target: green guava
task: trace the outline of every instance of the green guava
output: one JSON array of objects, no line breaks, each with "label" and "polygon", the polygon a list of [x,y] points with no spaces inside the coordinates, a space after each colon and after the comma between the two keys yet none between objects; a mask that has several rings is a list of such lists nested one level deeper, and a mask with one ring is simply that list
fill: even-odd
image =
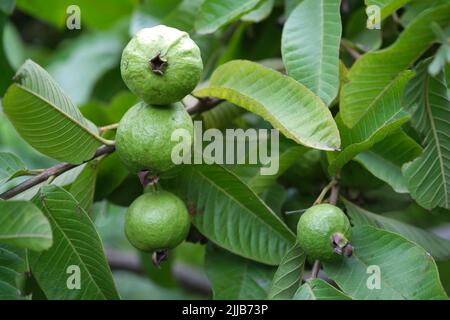
[{"label": "green guava", "polygon": [[[164,107],[158,106],[151,106],[144,103],[140,102],[128,110],[121,120],[118,127],[116,135],[116,147],[118,155],[122,162],[131,172],[136,173],[140,171],[148,171],[154,175],[158,175],[170,169],[176,165],[172,160],[172,151],[175,146],[182,144],[185,149],[190,150],[192,144],[193,134],[193,123],[191,118],[185,109],[183,104],[178,102]],[[180,133],[181,139],[172,139],[172,135],[177,128]]]},{"label": "green guava", "polygon": [[203,70],[203,65],[200,50],[196,44],[187,33],[164,25],[141,29],[131,40],[123,51],[121,62],[121,72],[123,80],[129,89],[137,96],[149,104],[160,105],[170,104],[179,101],[192,92],[200,80]]},{"label": "green guava", "polygon": [[305,252],[309,259],[313,260],[330,261],[337,260],[343,255],[351,255],[352,248],[349,242],[351,234],[351,226],[347,217],[341,209],[335,206],[328,204],[319,204],[310,208],[303,213],[299,220],[297,228],[297,235],[299,244]]},{"label": "green guava", "polygon": [[168,250],[174,248],[184,241],[188,234],[190,227],[190,219],[187,208],[182,200],[170,192],[159,190],[145,193],[136,199],[130,206],[127,211],[125,218],[125,234],[130,243],[136,248],[143,251],[150,252]]}]

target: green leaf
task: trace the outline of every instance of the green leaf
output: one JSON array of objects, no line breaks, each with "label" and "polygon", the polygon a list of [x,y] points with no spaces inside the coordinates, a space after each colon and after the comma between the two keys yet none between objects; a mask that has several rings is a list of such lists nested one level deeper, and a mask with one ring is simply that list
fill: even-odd
[{"label": "green leaf", "polygon": [[259,194],[265,191],[270,186],[294,164],[307,150],[307,149],[302,146],[294,145],[293,143],[285,148],[281,149],[277,157],[278,158],[272,157],[271,162],[278,161],[278,170],[276,174],[270,175],[265,175],[260,172],[263,165],[237,165],[234,171],[238,176],[242,178],[245,182],[255,193]]},{"label": "green leaf", "polygon": [[269,285],[274,273],[274,268],[251,261],[231,254],[214,246],[208,246],[205,258],[205,267],[207,275],[211,283],[213,292],[213,298],[216,300],[262,300],[266,298]]},{"label": "green leaf", "polygon": [[397,132],[373,146],[372,150],[361,153],[355,157],[355,160],[361,164],[370,172],[379,179],[389,184],[396,192],[403,193],[409,193],[408,189],[406,185],[406,180],[403,175],[400,167],[405,163],[413,160],[422,153],[422,148],[411,138],[401,130]]},{"label": "green leaf", "polygon": [[372,51],[376,50],[380,48],[382,44],[382,30],[378,29],[367,29],[367,21],[368,17],[365,10],[365,6],[351,13],[352,14],[347,20],[344,30],[345,30],[344,37],[349,40],[359,48],[364,51]]},{"label": "green leaf", "polygon": [[268,299],[279,300],[287,300],[292,298],[300,286],[302,282],[305,260],[305,254],[298,244],[295,244],[287,253],[283,258],[274,276],[268,295]]},{"label": "green leaf", "polygon": [[113,29],[112,31],[87,34],[75,38],[64,43],[63,49],[58,51],[47,67],[48,72],[61,87],[64,92],[77,104],[85,103],[89,99],[94,86],[102,75],[119,64],[123,48],[126,42],[124,36],[117,30]]},{"label": "green leaf", "polygon": [[86,165],[83,170],[77,178],[70,187],[69,191],[73,196],[80,206],[85,212],[89,214],[91,213],[94,197],[98,168],[98,161],[94,160]]},{"label": "green leaf", "polygon": [[323,280],[321,279],[315,278],[309,280],[301,286],[295,294],[292,300],[351,300],[351,298],[342,292],[338,290]]},{"label": "green leaf", "polygon": [[[39,195],[33,201],[42,210],[49,220],[53,230],[54,244],[48,251],[40,253],[29,252],[28,256],[30,267],[39,285],[49,299],[89,299],[93,300],[102,299],[119,299],[103,249],[102,243],[92,222],[86,213],[75,200],[71,194],[59,187],[51,185],[42,187]],[[76,272],[69,268],[79,268],[80,274],[80,289],[76,290],[68,288],[67,284],[74,284],[70,276],[76,276]]]},{"label": "green leaf", "polygon": [[275,0],[262,0],[259,5],[241,18],[242,21],[253,22],[258,23],[256,22],[260,22],[269,16],[274,6]]},{"label": "green leaf", "polygon": [[198,14],[195,24],[196,31],[200,34],[207,34],[215,32],[221,27],[237,19],[257,6],[261,0],[229,0],[225,1],[221,0],[205,0],[202,5]]},{"label": "green leaf", "polygon": [[[324,263],[326,274],[337,283],[344,292],[353,298],[363,300],[367,299],[372,300],[380,299],[387,300],[411,300],[448,299],[440,282],[436,265],[431,256],[427,254],[425,250],[397,234],[364,225],[353,227],[352,232],[352,243],[354,250],[352,257],[343,259],[337,263]],[[379,276],[379,290],[377,286],[377,276]]]},{"label": "green leaf", "polygon": [[408,85],[405,94],[406,103],[412,113],[412,124],[424,137],[423,143],[425,146],[423,155],[411,163],[407,164],[403,167],[403,173],[407,180],[407,184],[413,198],[422,206],[429,209],[439,206],[450,209],[450,133],[449,129],[450,109],[450,96],[448,92],[445,76],[442,72],[436,77],[429,75],[427,68],[427,63],[421,63],[417,69],[417,74]]},{"label": "green leaf", "polygon": [[283,60],[289,76],[293,78],[304,85],[321,98],[326,105],[330,105],[332,101],[336,98],[339,88],[339,49],[342,30],[340,14],[340,0],[304,0],[298,6],[290,15],[283,29],[282,44],[282,52]]},{"label": "green leaf", "polygon": [[47,219],[43,214],[33,203],[25,201],[0,201],[0,242],[14,245],[19,247],[37,251],[41,251],[50,248],[52,245],[52,233],[50,225]]},{"label": "green leaf", "polygon": [[93,157],[97,148],[106,141],[99,137],[90,124],[44,69],[30,60],[27,60],[17,73],[15,77],[20,84],[13,84],[8,90],[3,99],[3,109],[6,114],[16,129],[25,140],[37,150],[46,155],[60,161],[78,164]]},{"label": "green leaf", "polygon": [[233,121],[236,118],[243,114],[246,111],[226,101],[221,103],[212,109],[205,112],[201,113],[200,118],[205,129],[215,128],[218,129],[226,129]]},{"label": "green leaf", "polygon": [[382,100],[392,86],[394,86],[400,74],[419,58],[423,53],[435,40],[435,36],[430,26],[433,21],[442,27],[449,25],[450,5],[445,5],[428,9],[421,14],[402,32],[395,43],[388,48],[383,50],[366,54],[356,61],[348,73],[349,82],[341,89],[340,108],[343,121],[347,126],[352,127],[356,125],[360,119]]},{"label": "green leaf", "polygon": [[400,75],[383,96],[359,122],[352,128],[347,128],[343,122],[341,113],[335,118],[342,138],[342,152],[336,153],[328,153],[330,162],[329,171],[332,176],[348,162],[360,153],[371,148],[376,143],[381,141],[388,136],[394,133],[399,129],[401,125],[408,121],[410,117],[407,112],[402,109],[402,98],[403,90],[407,82],[412,76],[412,72],[406,71]]},{"label": "green leaf", "polygon": [[246,185],[236,176],[228,170],[218,165],[193,165],[183,167],[181,175],[169,181],[161,181],[168,187],[183,198],[193,213],[193,223],[203,235],[216,244],[238,255],[263,263],[271,265],[278,265],[287,251],[295,241],[295,236],[279,217]]},{"label": "green leaf", "polygon": [[410,0],[365,0],[366,7],[367,6],[375,5],[378,6],[381,10],[381,19],[383,20],[402,7],[412,1]]},{"label": "green leaf", "polygon": [[197,91],[193,94],[199,97],[211,96],[227,100],[241,107],[262,117],[283,133],[288,138],[307,146],[323,150],[337,150],[340,146],[340,140],[338,130],[330,112],[320,99],[305,87],[293,79],[285,76],[278,72],[249,61],[235,60],[218,67],[211,77],[209,87]]},{"label": "green leaf", "polygon": [[277,215],[282,216],[282,209],[283,205],[287,198],[288,193],[284,186],[277,183],[274,183],[265,190],[260,195],[261,198]]},{"label": "green leaf", "polygon": [[428,253],[432,255],[434,259],[442,261],[450,259],[450,241],[437,236],[432,233],[411,225],[407,224],[403,222],[370,212],[344,199],[343,200],[349,216],[353,225],[370,225],[382,229],[396,233],[417,244],[424,248]]},{"label": "green leaf", "polygon": [[20,300],[25,298],[22,295],[22,285],[24,281],[24,272],[27,271],[25,250],[16,247],[3,244],[0,244],[0,300]]},{"label": "green leaf", "polygon": [[20,158],[13,154],[8,152],[0,152],[0,185],[27,171],[26,166]]},{"label": "green leaf", "polygon": [[184,0],[173,10],[162,20],[162,24],[169,26],[188,32],[192,32],[194,29],[194,24],[201,6],[204,0]]}]

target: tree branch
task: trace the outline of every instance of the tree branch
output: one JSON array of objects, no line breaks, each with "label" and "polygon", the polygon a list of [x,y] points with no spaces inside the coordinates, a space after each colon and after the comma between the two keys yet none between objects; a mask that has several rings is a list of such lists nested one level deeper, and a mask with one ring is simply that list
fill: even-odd
[{"label": "tree branch", "polygon": [[222,102],[224,101],[219,99],[213,98],[198,98],[198,102],[194,105],[186,109],[189,114],[198,114],[209,110],[213,108]]},{"label": "tree branch", "polygon": [[355,60],[358,60],[361,56],[361,54],[357,51],[349,46],[345,41],[341,41],[340,46],[342,48],[348,52],[351,57]]},{"label": "tree branch", "polygon": [[[43,172],[23,182],[1,194],[0,195],[0,199],[6,200],[11,198],[43,182],[47,181],[51,177],[55,178],[64,173],[82,164],[60,163],[43,171]],[[189,114],[197,114],[212,109],[224,100],[213,98],[202,98],[194,105],[186,109]],[[82,163],[83,164],[94,159],[111,153],[115,151],[115,146],[101,146],[96,152],[93,158]],[[117,128],[118,124],[114,124],[100,128],[100,131],[103,131]]]},{"label": "tree branch", "polygon": [[[51,177],[57,177],[63,173],[68,171],[80,165],[82,165],[81,164],[77,164],[61,163],[45,170],[41,173],[19,184],[13,188],[1,194],[0,195],[0,199],[6,200],[11,198],[41,183],[47,181]],[[115,146],[104,146],[97,149],[97,150],[94,156],[91,160],[111,153],[115,150]],[[91,161],[89,160],[83,163]]]}]

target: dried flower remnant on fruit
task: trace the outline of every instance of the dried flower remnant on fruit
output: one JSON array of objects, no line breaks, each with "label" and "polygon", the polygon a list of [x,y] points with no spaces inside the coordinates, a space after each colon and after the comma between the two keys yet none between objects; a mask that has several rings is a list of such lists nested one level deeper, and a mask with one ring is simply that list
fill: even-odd
[{"label": "dried flower remnant on fruit", "polygon": [[166,250],[159,250],[152,253],[152,261],[155,266],[159,268],[160,268],[161,263],[166,260],[167,260],[168,256],[168,251]]},{"label": "dried flower remnant on fruit", "polygon": [[158,53],[155,57],[150,60],[149,62],[152,72],[158,75],[162,75],[161,76],[164,74],[164,70],[165,68],[168,64],[167,60],[165,60],[162,58],[160,53]]}]

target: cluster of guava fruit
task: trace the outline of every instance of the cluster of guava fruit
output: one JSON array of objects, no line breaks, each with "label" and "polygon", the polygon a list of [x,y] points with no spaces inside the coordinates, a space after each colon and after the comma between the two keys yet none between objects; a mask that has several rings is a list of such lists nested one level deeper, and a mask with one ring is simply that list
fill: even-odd
[{"label": "cluster of guava fruit", "polygon": [[[171,138],[173,132],[178,129],[183,129],[193,134],[193,122],[180,100],[192,92],[200,80],[203,70],[203,65],[199,48],[187,33],[167,26],[160,25],[155,27],[142,29],[133,37],[123,51],[121,62],[121,74],[126,85],[141,101],[127,111],[118,126],[116,137],[116,148],[119,158],[131,172],[157,177],[171,169],[174,165],[171,157],[172,149],[176,144]],[[131,244],[140,250],[157,253],[163,252],[179,245],[187,236],[190,226],[190,218],[184,202],[174,194],[153,186],[145,189],[145,193],[136,199],[130,206],[126,214],[125,225],[125,233]]]},{"label": "cluster of guava fruit", "polygon": [[[143,101],[130,108],[119,123],[116,136],[116,147],[119,157],[127,168],[134,173],[149,175],[154,178],[170,170],[174,165],[171,157],[173,148],[176,144],[171,138],[173,132],[178,129],[183,129],[193,134],[193,123],[180,100],[192,92],[200,80],[203,69],[203,65],[199,48],[187,33],[162,25],[140,30],[127,45],[123,52],[121,63],[122,78],[130,90]],[[141,250],[154,253],[154,261],[159,262],[159,257],[164,257],[166,251],[177,246],[187,237],[190,227],[190,219],[188,211],[183,201],[175,195],[154,186],[145,188],[145,192],[132,203],[127,212],[125,222],[125,232],[128,239],[133,246]],[[332,261],[341,256],[350,256],[353,249],[348,240],[351,234],[350,224],[347,217],[338,207],[328,204],[320,204],[310,208],[300,217],[297,230],[298,242],[311,260]]]}]

